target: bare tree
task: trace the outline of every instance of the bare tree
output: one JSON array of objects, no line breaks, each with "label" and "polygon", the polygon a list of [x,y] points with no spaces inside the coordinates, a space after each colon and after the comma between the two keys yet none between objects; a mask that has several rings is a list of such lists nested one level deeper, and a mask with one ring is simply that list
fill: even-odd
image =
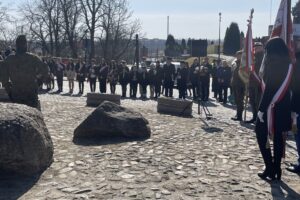
[{"label": "bare tree", "polygon": [[103,0],[80,0],[81,5],[83,13],[84,18],[85,20],[85,24],[89,33],[90,43],[90,59],[95,57],[95,35],[96,31],[99,27],[100,23],[99,22],[100,20],[103,16],[104,15],[102,11],[104,10],[102,8],[103,4]]},{"label": "bare tree", "polygon": [[102,24],[102,34],[103,38],[101,38],[101,44],[103,56],[106,59],[114,59],[119,60],[123,56],[133,43],[132,42],[134,35],[140,31],[140,24],[138,20],[132,20],[132,11],[129,10],[128,1],[126,0],[116,0],[112,1],[110,0],[106,0],[104,5],[104,9],[103,13],[105,13],[103,17]]},{"label": "bare tree", "polygon": [[77,44],[78,27],[79,22],[82,8],[81,10],[80,1],[78,0],[59,0],[60,2],[61,7],[63,15],[63,19],[64,23],[63,24],[63,28],[65,31],[66,36],[72,53],[72,58],[76,58],[78,57]]}]

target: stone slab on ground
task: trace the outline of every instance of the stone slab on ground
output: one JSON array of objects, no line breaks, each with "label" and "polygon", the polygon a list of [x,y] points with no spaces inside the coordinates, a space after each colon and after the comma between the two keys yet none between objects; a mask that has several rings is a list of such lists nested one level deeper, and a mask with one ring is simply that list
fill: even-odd
[{"label": "stone slab on ground", "polygon": [[121,97],[120,95],[108,94],[91,93],[87,93],[87,106],[93,107],[97,107],[102,103],[105,101],[109,101],[119,105],[121,104]]},{"label": "stone slab on ground", "polygon": [[177,99],[160,97],[157,101],[157,111],[158,113],[175,115],[178,116],[183,116],[188,117],[192,116],[192,110],[193,102],[189,100],[181,100]]}]

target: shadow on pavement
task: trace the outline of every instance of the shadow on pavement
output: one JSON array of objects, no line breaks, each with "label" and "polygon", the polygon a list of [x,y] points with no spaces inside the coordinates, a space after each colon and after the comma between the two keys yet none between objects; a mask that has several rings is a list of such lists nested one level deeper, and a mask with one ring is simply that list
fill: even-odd
[{"label": "shadow on pavement", "polygon": [[136,139],[123,137],[115,136],[113,137],[99,137],[93,138],[73,138],[73,143],[77,145],[84,146],[96,146],[105,145],[118,144],[130,142],[137,142],[135,141],[141,142],[146,140],[150,138],[151,137],[143,138],[138,138]]},{"label": "shadow on pavement", "polygon": [[281,181],[279,182],[274,182],[270,183],[271,187],[271,192],[274,200],[293,200],[300,199],[300,194],[295,191],[289,186],[285,183]]},{"label": "shadow on pavement", "polygon": [[34,186],[35,184],[39,179],[41,174],[37,175],[33,177],[22,177],[18,175],[1,172],[0,175],[0,199],[10,200],[14,200],[18,199]]}]

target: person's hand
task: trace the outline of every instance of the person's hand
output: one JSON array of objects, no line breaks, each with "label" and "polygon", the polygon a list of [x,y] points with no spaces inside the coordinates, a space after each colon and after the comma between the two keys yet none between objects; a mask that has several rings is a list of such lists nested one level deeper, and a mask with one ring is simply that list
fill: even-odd
[{"label": "person's hand", "polygon": [[259,111],[257,115],[258,115],[258,119],[259,119],[261,123],[264,123],[263,117],[264,113],[260,111]]},{"label": "person's hand", "polygon": [[292,112],[291,114],[292,122],[293,120],[293,125],[297,125],[297,121],[298,115],[296,112]]}]

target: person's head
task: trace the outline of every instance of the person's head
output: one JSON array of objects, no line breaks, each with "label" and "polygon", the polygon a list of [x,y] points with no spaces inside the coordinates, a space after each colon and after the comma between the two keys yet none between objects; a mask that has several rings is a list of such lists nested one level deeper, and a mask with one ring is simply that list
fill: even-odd
[{"label": "person's head", "polygon": [[16,50],[17,54],[23,54],[27,52],[27,40],[25,35],[19,35],[16,40]]},{"label": "person's head", "polygon": [[236,54],[236,59],[240,61],[241,60],[243,51],[241,50],[239,51],[237,51]]},{"label": "person's head", "polygon": [[167,64],[170,65],[172,61],[172,59],[173,58],[169,57],[167,59]]},{"label": "person's head", "polygon": [[204,58],[204,63],[209,63],[209,58],[207,57]]},{"label": "person's head", "polygon": [[223,60],[222,63],[221,67],[222,66],[223,67],[227,67],[228,66],[228,62],[225,60]]},{"label": "person's head", "polygon": [[255,53],[262,53],[264,51],[263,44],[260,42],[255,42],[254,47]]},{"label": "person's head", "polygon": [[192,63],[197,64],[199,63],[199,62],[197,58],[193,60],[195,61]]},{"label": "person's head", "polygon": [[132,66],[132,71],[136,72],[137,71],[137,67],[135,66],[136,65]]},{"label": "person's head", "polygon": [[180,67],[181,69],[185,68],[185,62],[183,61],[180,62]]},{"label": "person's head", "polygon": [[160,67],[160,61],[156,61],[156,67]]},{"label": "person's head", "polygon": [[289,57],[289,52],[288,48],[283,40],[284,39],[278,38],[280,37],[277,37],[270,39],[267,43],[265,48],[265,52],[267,56],[287,57]]},{"label": "person's head", "polygon": [[155,69],[155,65],[153,63],[150,65],[150,69],[154,70]]},{"label": "person's head", "polygon": [[123,67],[126,67],[126,61],[124,60],[122,60],[121,63]]}]

